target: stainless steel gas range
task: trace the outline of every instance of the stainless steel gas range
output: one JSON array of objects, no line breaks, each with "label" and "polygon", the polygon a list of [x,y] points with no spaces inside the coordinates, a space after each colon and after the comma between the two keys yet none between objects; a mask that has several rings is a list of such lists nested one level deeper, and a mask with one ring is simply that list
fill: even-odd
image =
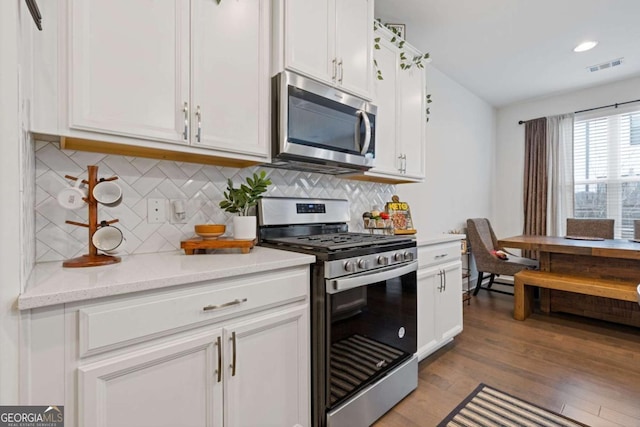
[{"label": "stainless steel gas range", "polygon": [[260,245],[316,255],[317,262],[311,267],[311,366],[312,426],[349,427],[368,426],[417,387],[417,318],[416,311],[417,253],[415,241],[407,236],[390,236],[348,232],[349,212],[348,201],[331,199],[264,198],[258,203]]}]

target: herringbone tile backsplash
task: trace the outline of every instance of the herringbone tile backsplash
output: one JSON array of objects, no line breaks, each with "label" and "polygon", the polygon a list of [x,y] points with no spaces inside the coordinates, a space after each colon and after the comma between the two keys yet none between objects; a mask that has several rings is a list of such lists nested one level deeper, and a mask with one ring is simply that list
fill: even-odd
[{"label": "herringbone tile backsplash", "polygon": [[[88,209],[66,210],[57,204],[57,193],[71,183],[63,176],[68,175],[86,178],[87,165],[99,165],[99,177],[119,176],[116,182],[123,188],[123,203],[113,208],[99,206],[98,220],[120,219],[115,225],[123,231],[127,241],[122,254],[165,252],[180,249],[180,241],[193,236],[193,225],[204,223],[223,223],[227,225],[227,234],[232,235],[232,216],[218,207],[229,178],[237,185],[256,171],[265,170],[273,183],[268,189],[267,196],[342,198],[350,201],[351,221],[349,226],[351,231],[362,231],[361,213],[376,205],[382,208],[394,193],[396,186],[341,179],[328,175],[260,167],[239,169],[75,151],[61,150],[57,143],[35,142],[36,195],[35,199],[36,261],[41,262],[68,259],[87,253],[88,232],[86,228],[66,224],[65,221],[87,222]],[[166,200],[168,218],[171,200],[183,200],[187,213],[186,224],[174,224],[168,219],[163,223],[149,223],[147,219],[147,201],[151,198]]]}]

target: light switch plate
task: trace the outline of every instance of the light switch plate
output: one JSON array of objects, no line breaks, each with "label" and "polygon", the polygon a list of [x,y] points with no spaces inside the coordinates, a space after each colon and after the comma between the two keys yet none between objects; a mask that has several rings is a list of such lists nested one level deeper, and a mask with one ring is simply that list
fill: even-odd
[{"label": "light switch plate", "polygon": [[166,214],[165,199],[148,199],[148,204],[147,219],[148,223],[164,223],[166,220]]}]

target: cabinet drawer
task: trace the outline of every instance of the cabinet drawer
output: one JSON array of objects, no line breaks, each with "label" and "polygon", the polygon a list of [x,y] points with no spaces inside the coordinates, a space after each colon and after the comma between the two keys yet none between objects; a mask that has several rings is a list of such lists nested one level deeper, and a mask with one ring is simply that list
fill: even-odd
[{"label": "cabinet drawer", "polygon": [[187,290],[180,289],[156,295],[126,298],[117,301],[80,308],[78,313],[79,325],[79,349],[81,357],[87,356],[210,323],[223,320],[293,302],[307,300],[309,279],[308,266],[272,274],[241,277],[193,285]]},{"label": "cabinet drawer", "polygon": [[423,268],[434,265],[460,260],[461,256],[461,243],[458,241],[453,241],[444,243],[418,247],[418,254],[419,268]]}]

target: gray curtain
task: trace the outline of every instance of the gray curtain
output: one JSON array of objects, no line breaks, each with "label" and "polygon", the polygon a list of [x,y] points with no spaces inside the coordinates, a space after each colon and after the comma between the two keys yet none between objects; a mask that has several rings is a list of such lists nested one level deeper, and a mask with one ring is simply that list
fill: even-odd
[{"label": "gray curtain", "polygon": [[[548,170],[547,163],[547,118],[541,118],[527,121],[525,125],[525,154],[524,177],[524,225],[523,234],[532,235],[546,235],[547,213]],[[537,253],[529,251],[523,251],[523,256],[530,258],[537,259]]]}]

